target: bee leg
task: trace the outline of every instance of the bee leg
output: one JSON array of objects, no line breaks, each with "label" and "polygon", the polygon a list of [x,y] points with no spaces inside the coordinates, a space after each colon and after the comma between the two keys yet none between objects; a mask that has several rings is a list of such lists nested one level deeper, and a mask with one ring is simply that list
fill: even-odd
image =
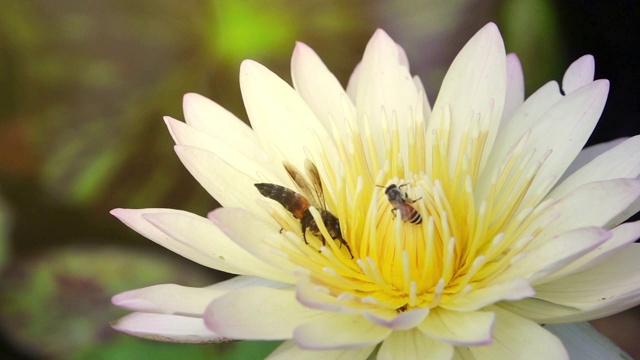
[{"label": "bee leg", "polygon": [[354,257],[350,248],[348,244],[345,240],[341,238],[337,238],[340,242],[340,246],[342,246],[344,244],[348,251],[351,257],[352,260]]},{"label": "bee leg", "polygon": [[410,201],[411,205],[412,204],[416,202],[422,198],[422,197],[419,198],[411,200]]},{"label": "bee leg", "polygon": [[395,219],[397,210],[398,210],[397,208],[393,208],[391,211],[393,215],[394,220]]},{"label": "bee leg", "polygon": [[307,227],[303,224],[302,225],[302,229],[303,239],[305,243],[305,244],[309,244],[306,238],[306,231]]},{"label": "bee leg", "polygon": [[279,231],[280,234],[282,234],[284,230],[285,229],[281,227],[281,229]]}]

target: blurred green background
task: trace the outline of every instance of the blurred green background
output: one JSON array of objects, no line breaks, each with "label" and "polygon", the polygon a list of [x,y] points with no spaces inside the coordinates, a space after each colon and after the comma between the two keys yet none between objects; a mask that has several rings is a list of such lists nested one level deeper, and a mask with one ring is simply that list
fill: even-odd
[{"label": "blurred green background", "polygon": [[[560,80],[565,67],[586,52],[596,56],[597,76],[613,80],[608,107],[591,143],[640,133],[637,98],[638,70],[638,3],[629,0],[609,3],[547,0],[357,1],[107,0],[0,0],[0,266],[0,357],[35,359],[163,359],[186,358],[244,359],[265,357],[278,343],[230,343],[218,345],[176,345],[137,339],[111,331],[108,323],[127,312],[110,305],[110,296],[125,290],[160,283],[206,286],[226,276],[190,263],[134,233],[107,213],[114,207],[167,207],[205,214],[217,205],[184,169],[173,152],[172,141],[162,121],[163,114],[182,119],[181,98],[185,92],[200,92],[246,120],[237,79],[240,62],[246,58],[257,59],[289,82],[289,62],[295,40],[303,41],[315,49],[344,85],[375,28],[383,28],[406,49],[414,73],[421,77],[433,101],[448,64],[468,38],[489,20],[499,24],[509,51],[519,53],[525,72],[528,94],[550,79]],[[640,331],[638,310],[596,323],[630,353],[640,355],[640,344],[625,342],[624,333]]]}]

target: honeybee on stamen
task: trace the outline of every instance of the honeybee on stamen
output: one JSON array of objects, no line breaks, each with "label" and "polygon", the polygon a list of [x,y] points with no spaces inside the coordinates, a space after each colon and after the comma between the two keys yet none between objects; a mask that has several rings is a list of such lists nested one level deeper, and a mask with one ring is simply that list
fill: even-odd
[{"label": "honeybee on stamen", "polygon": [[398,210],[403,221],[413,224],[420,224],[422,221],[422,217],[418,211],[410,204],[412,204],[421,199],[422,198],[414,199],[410,199],[406,193],[401,188],[409,184],[395,185],[397,184],[391,184],[386,187],[378,185],[375,186],[385,188],[385,193],[389,201],[393,207],[392,212],[395,216]]},{"label": "honeybee on stamen", "polygon": [[306,172],[312,184],[308,183],[302,174],[290,164],[284,163],[285,168],[300,190],[304,195],[282,186],[269,183],[256,183],[255,186],[262,195],[279,203],[297,219],[300,220],[304,243],[309,244],[306,238],[306,233],[308,229],[313,235],[322,239],[323,246],[326,245],[326,239],[322,235],[319,227],[312,214],[309,209],[312,205],[317,209],[324,224],[329,234],[333,240],[338,240],[340,244],[345,246],[348,251],[351,258],[354,258],[351,250],[348,244],[342,235],[340,225],[338,218],[326,209],[322,184],[317,167],[309,159],[305,163]]}]

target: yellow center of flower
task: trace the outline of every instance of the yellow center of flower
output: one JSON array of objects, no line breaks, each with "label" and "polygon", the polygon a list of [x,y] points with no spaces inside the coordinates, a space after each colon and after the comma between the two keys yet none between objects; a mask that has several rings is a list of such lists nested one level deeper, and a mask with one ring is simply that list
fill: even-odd
[{"label": "yellow center of flower", "polygon": [[[361,134],[354,125],[349,136],[335,136],[342,162],[340,168],[326,159],[313,159],[326,170],[324,178],[327,209],[339,219],[343,236],[353,252],[354,260],[340,242],[328,240],[325,248],[317,238],[308,246],[298,239],[297,251],[289,252],[290,258],[308,271],[309,279],[328,293],[355,306],[374,307],[403,311],[418,307],[437,307],[457,296],[462,296],[472,289],[486,286],[509,265],[525,246],[534,238],[536,230],[529,227],[534,218],[544,189],[537,192],[530,191],[530,186],[541,164],[531,161],[533,154],[522,154],[526,134],[503,161],[499,171],[493,174],[480,174],[483,150],[487,143],[489,132],[480,116],[471,116],[461,142],[453,149],[450,140],[448,111],[446,107],[429,121],[438,121],[428,135],[423,120],[415,121],[407,131],[406,141],[402,142],[397,125],[383,130],[384,146],[376,143],[367,128]],[[392,202],[384,191],[391,185],[397,185],[404,196],[398,201]],[[410,221],[410,217],[403,216],[401,206],[419,212],[422,221]],[[326,239],[330,239],[324,225],[319,225]],[[316,220],[320,220],[318,213],[312,209]],[[455,159],[451,159],[452,150],[456,153]]]}]

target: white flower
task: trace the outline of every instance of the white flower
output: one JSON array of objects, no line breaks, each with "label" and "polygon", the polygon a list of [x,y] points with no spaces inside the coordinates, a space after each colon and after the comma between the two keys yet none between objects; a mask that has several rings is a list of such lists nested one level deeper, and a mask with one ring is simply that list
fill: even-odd
[{"label": "white flower", "polygon": [[[242,64],[240,78],[243,97],[253,130],[214,102],[192,93],[184,96],[185,123],[166,117],[178,156],[201,185],[224,206],[205,217],[169,209],[113,210],[113,214],[142,235],[202,265],[242,276],[201,289],[162,284],[114,296],[114,304],[137,311],[115,323],[114,328],[139,336],[171,341],[208,342],[230,339],[286,340],[271,356],[275,358],[366,358],[376,351],[379,359],[419,358],[556,359],[568,357],[562,341],[538,324],[577,322],[609,315],[640,304],[640,245],[631,243],[640,236],[640,223],[620,224],[640,208],[640,136],[580,152],[603,110],[609,85],[607,80],[594,80],[594,62],[591,56],[580,57],[565,73],[561,92],[556,82],[549,82],[524,101],[523,75],[516,55],[506,55],[497,26],[489,23],[466,44],[450,67],[435,103],[431,107],[419,79],[411,76],[404,51],[381,29],[374,34],[345,91],[312,50],[299,42],[292,57],[293,88],[260,64],[248,60]],[[309,163],[315,164],[324,190],[319,202],[301,186],[300,178],[312,183],[313,176],[304,175]],[[295,205],[274,193],[282,190],[274,185],[282,186],[312,202]],[[324,206],[340,222],[337,229],[321,214]],[[285,169],[285,165],[299,170],[297,185]],[[396,184],[400,197],[387,197],[386,190]]]}]

